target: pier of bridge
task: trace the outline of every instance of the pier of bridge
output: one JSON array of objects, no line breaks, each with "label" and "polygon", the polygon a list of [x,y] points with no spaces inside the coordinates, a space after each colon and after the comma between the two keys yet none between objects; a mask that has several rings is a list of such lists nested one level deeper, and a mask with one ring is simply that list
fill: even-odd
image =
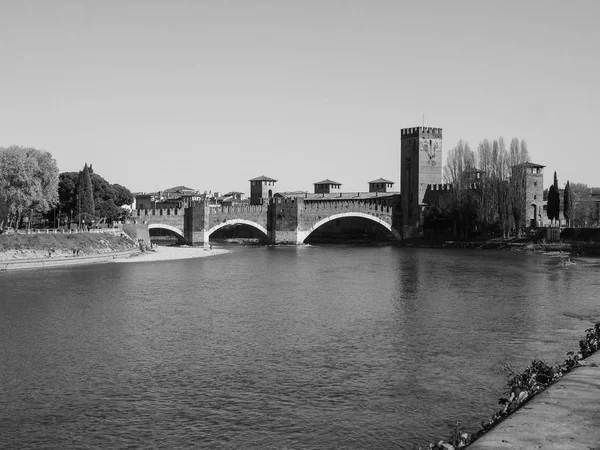
[{"label": "pier of bridge", "polygon": [[148,223],[149,229],[159,228],[171,231],[189,245],[207,245],[212,233],[224,227],[238,225],[244,225],[254,228],[260,236],[262,241],[269,244],[302,244],[318,228],[330,222],[346,218],[362,218],[378,224],[382,227],[391,239],[401,240],[401,222],[400,195],[396,193],[363,193],[305,194],[294,196],[274,195],[267,203],[252,205],[213,206],[205,202],[196,202],[183,211],[179,209],[161,210],[140,210],[134,212],[134,219]]}]

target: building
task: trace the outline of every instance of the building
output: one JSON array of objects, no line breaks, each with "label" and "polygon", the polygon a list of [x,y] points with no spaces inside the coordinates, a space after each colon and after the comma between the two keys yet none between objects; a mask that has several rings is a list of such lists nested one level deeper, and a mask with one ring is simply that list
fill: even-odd
[{"label": "building", "polygon": [[401,196],[402,214],[403,236],[408,237],[419,231],[423,223],[424,198],[429,185],[442,185],[442,129],[430,127],[414,127],[401,129]]},{"label": "building", "polygon": [[250,180],[250,204],[253,205],[268,204],[269,200],[273,195],[273,193],[277,180],[263,175],[262,176],[254,178]]},{"label": "building", "polygon": [[198,191],[184,186],[178,186],[164,190],[152,193],[137,193],[135,196],[135,210],[166,209],[178,209],[188,207],[195,201],[201,201],[204,197]]},{"label": "building", "polygon": [[384,178],[380,178],[376,180],[374,180],[369,182],[369,192],[390,192],[393,187],[395,183],[389,180],[383,179]]},{"label": "building", "polygon": [[329,179],[326,179],[312,184],[314,184],[314,194],[326,194],[333,193],[334,190],[339,190],[341,186],[341,183],[336,182]]},{"label": "building", "polygon": [[518,170],[524,170],[525,174],[525,191],[526,203],[524,215],[524,219],[525,226],[530,226],[534,227],[541,226],[545,221],[543,215],[543,170],[545,166],[531,162],[527,162],[513,167],[513,175]]}]

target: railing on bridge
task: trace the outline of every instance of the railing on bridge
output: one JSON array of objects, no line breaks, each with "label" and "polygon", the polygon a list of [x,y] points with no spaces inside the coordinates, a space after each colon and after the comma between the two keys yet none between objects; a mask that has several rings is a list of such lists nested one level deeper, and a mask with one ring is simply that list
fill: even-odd
[{"label": "railing on bridge", "polygon": [[54,228],[33,228],[28,230],[24,229],[19,229],[14,231],[14,233],[19,234],[28,234],[26,235],[35,234],[69,234],[92,233],[103,233],[116,234],[121,233],[122,230],[119,228],[100,228],[80,229]]}]

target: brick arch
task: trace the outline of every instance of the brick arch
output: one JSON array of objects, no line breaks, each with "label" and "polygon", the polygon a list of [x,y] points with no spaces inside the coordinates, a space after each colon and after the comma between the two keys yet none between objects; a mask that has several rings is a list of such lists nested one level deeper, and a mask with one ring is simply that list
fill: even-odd
[{"label": "brick arch", "polygon": [[268,233],[266,229],[261,225],[255,222],[249,220],[243,219],[231,219],[224,222],[218,224],[209,229],[206,235],[208,237],[214,232],[221,228],[228,226],[235,225],[240,225],[240,224],[249,226],[255,228],[263,234],[265,238],[268,238]]},{"label": "brick arch", "polygon": [[166,224],[154,223],[150,223],[152,224],[148,224],[148,229],[164,229],[169,230],[173,232],[182,238],[184,238],[184,233],[178,228],[171,225]]},{"label": "brick arch", "polygon": [[298,232],[298,244],[302,244],[306,238],[318,228],[323,225],[333,220],[341,218],[355,217],[368,219],[381,225],[393,235],[398,240],[402,239],[399,233],[393,229],[391,225],[378,217],[369,214],[358,212],[347,212],[332,215],[315,223],[310,229],[306,231]]}]

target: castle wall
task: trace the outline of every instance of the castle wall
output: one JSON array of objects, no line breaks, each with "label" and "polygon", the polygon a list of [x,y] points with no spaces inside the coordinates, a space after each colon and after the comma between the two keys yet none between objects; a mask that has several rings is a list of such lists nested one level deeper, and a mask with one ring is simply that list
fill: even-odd
[{"label": "castle wall", "polygon": [[184,210],[176,208],[170,208],[166,209],[158,209],[136,210],[132,211],[132,220],[149,224],[152,223],[157,223],[169,225],[177,228],[183,231],[184,225]]}]

